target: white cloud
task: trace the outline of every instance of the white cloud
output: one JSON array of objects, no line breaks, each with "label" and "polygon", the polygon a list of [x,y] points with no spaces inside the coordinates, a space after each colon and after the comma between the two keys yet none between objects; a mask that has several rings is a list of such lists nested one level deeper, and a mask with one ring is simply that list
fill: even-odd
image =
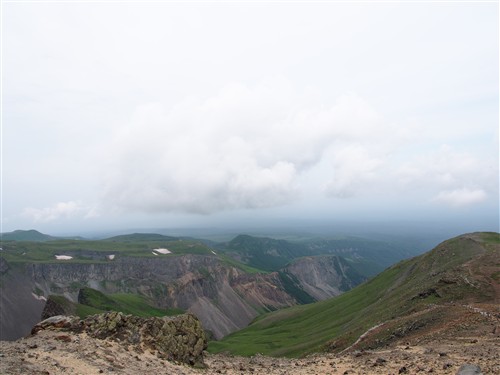
[{"label": "white cloud", "polygon": [[[445,144],[429,152],[428,139],[417,132],[411,137],[395,124],[388,121],[363,99],[353,94],[340,96],[334,104],[326,105],[313,90],[301,94],[287,79],[277,78],[260,82],[252,87],[238,83],[228,84],[212,97],[204,99],[192,97],[169,107],[159,102],[138,106],[132,119],[105,152],[115,158],[102,170],[106,178],[104,200],[109,207],[136,212],[179,212],[208,214],[221,211],[279,206],[294,202],[304,194],[324,194],[331,198],[346,198],[363,195],[392,197],[396,194],[428,200],[440,191],[454,191],[464,186],[474,186],[487,192],[491,173],[483,167],[485,159]],[[307,171],[319,169],[312,181],[303,181]],[[412,120],[413,127],[419,125]]]},{"label": "white cloud", "polygon": [[440,202],[456,207],[471,205],[483,202],[487,199],[487,195],[485,191],[481,189],[475,189],[463,188],[461,189],[442,191],[434,198],[435,201]]},{"label": "white cloud", "polygon": [[[108,203],[119,208],[153,212],[185,212],[208,213],[229,209],[270,207],[287,203],[296,198],[299,191],[298,181],[302,173],[321,162],[326,152],[336,146],[378,139],[386,135],[376,112],[364,101],[355,95],[343,95],[334,105],[326,106],[314,101],[308,94],[299,94],[286,79],[272,79],[251,87],[234,83],[225,87],[216,95],[205,100],[190,98],[168,110],[158,102],[138,107],[130,126],[117,137],[111,151],[117,157],[107,168],[105,173],[109,174],[105,198]],[[348,159],[358,150],[344,149],[333,161],[341,172],[342,184],[348,185],[355,172],[348,171],[352,165]],[[361,172],[373,169],[378,161],[371,161],[355,170]],[[368,158],[364,153],[353,161],[357,165],[359,157]]]},{"label": "white cloud", "polygon": [[436,187],[440,189],[454,190],[460,187],[469,185],[473,182],[476,184],[487,184],[491,179],[491,172],[487,167],[489,161],[468,152],[458,151],[449,145],[443,144],[435,150],[425,152],[412,157],[409,161],[402,162],[396,170],[396,174],[400,184],[408,189],[422,188],[424,186],[429,186]]},{"label": "white cloud", "polygon": [[65,202],[60,202],[50,207],[38,208],[29,207],[24,209],[23,216],[30,218],[35,222],[48,222],[60,219],[65,219],[75,217],[82,217],[89,218],[98,216],[97,212],[95,208],[89,208],[82,205],[81,202],[75,201],[69,201]]},{"label": "white cloud", "polygon": [[369,153],[368,149],[359,145],[351,145],[338,150],[333,157],[333,178],[325,185],[324,189],[327,195],[339,198],[347,198],[352,197],[362,190],[367,188],[374,187],[370,183],[377,178],[377,172],[384,162],[381,159]]},{"label": "white cloud", "polygon": [[429,151],[420,155],[415,156],[400,164],[395,173],[395,180],[399,182],[399,187],[411,195],[419,192],[425,194],[431,202],[441,203],[456,207],[460,207],[472,205],[486,201],[491,196],[498,195],[498,162],[488,157],[484,157],[480,152],[473,153],[457,149],[449,145],[443,144],[435,150]]}]

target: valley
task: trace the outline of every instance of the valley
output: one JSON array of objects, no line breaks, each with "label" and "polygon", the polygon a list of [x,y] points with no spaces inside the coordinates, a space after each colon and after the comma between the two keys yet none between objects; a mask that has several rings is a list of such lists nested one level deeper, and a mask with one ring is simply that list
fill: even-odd
[{"label": "valley", "polygon": [[[108,241],[54,240],[39,242],[3,242],[0,268],[2,275],[2,321],[19,325],[20,317],[26,321],[29,317],[14,309],[20,305],[24,312],[37,310],[45,317],[56,315],[79,315],[81,319],[99,319],[107,311],[118,310],[129,316],[183,316],[186,312],[198,317],[204,327],[208,345],[201,369],[165,360],[161,351],[129,346],[134,342],[111,329],[110,333],[94,338],[77,328],[53,327],[12,342],[0,341],[0,372],[7,374],[67,373],[72,374],[120,373],[129,374],[154,372],[169,374],[339,374],[420,373],[459,374],[464,365],[479,366],[482,374],[497,374],[500,370],[497,357],[500,340],[500,235],[496,233],[470,233],[447,240],[428,252],[399,261],[371,279],[352,267],[353,261],[330,253],[303,255],[303,247],[266,238],[240,238],[229,247],[230,242],[211,247],[199,240],[131,235]],[[258,259],[252,255],[260,252],[268,257],[267,270],[257,268]],[[57,260],[62,248],[71,259]],[[154,252],[153,249],[169,249],[168,253]],[[72,323],[72,327],[80,327],[83,323]],[[111,249],[115,257],[109,258]]]},{"label": "valley", "polygon": [[[345,238],[335,246],[311,249],[310,244],[241,235],[226,243],[216,243],[185,237],[181,238],[151,233],[137,233],[96,240],[58,238],[33,231],[16,231],[5,236],[0,257],[2,267],[1,300],[1,339],[16,339],[26,334],[42,315],[46,300],[52,297],[51,304],[56,300],[66,305],[78,302],[78,296],[82,288],[90,288],[108,295],[126,294],[139,297],[152,308],[167,310],[172,309],[194,313],[201,319],[206,330],[216,339],[247,326],[252,320],[263,313],[291,306],[318,301],[341,294],[367,279],[367,275],[362,272],[371,261],[365,262],[363,267],[357,267],[364,262],[355,245],[361,240],[353,238],[349,252],[352,257],[343,257],[336,254],[347,245]],[[69,312],[96,311],[80,306],[71,308]],[[381,265],[375,264],[368,274]],[[400,258],[404,257],[407,252],[401,251]],[[373,241],[375,248],[380,242]]]}]

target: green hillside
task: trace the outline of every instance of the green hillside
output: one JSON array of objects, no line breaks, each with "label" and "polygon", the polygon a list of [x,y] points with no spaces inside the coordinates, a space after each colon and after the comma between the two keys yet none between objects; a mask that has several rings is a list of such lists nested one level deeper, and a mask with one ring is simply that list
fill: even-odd
[{"label": "green hillside", "polygon": [[94,289],[88,288],[84,288],[80,290],[78,298],[79,304],[91,307],[103,311],[117,311],[138,316],[156,316],[175,315],[182,314],[184,311],[180,309],[162,309],[155,307],[143,296],[132,294],[118,294],[106,295]]},{"label": "green hillside", "polygon": [[239,235],[222,246],[218,246],[219,250],[231,257],[252,267],[270,272],[279,270],[295,259],[306,256],[323,255],[336,255],[345,259],[361,274],[366,277],[370,277],[382,271],[387,267],[399,261],[422,253],[417,244],[411,241],[406,242],[394,239],[380,240],[349,236],[344,236],[328,238],[297,238],[293,241],[246,235]]},{"label": "green hillside", "polygon": [[[19,263],[53,263],[57,262],[72,263],[95,263],[112,261],[116,261],[121,257],[155,257],[172,256],[188,254],[202,254],[213,255],[212,250],[206,245],[199,241],[191,240],[172,240],[168,237],[164,240],[154,239],[156,240],[130,241],[126,240],[122,242],[115,241],[95,240],[77,240],[61,239],[43,242],[27,241],[4,241],[2,244],[2,250],[1,254],[10,264]],[[167,248],[172,253],[153,255],[153,250],[159,248]],[[57,260],[55,255],[62,255],[71,256],[73,259],[63,260]],[[115,255],[112,260],[107,257],[111,255]]]},{"label": "green hillside", "polygon": [[291,243],[285,240],[279,240],[262,237],[255,237],[247,235],[239,235],[226,244],[225,252],[237,258],[252,267],[266,271],[275,271],[283,267],[293,259],[311,254],[303,245]]},{"label": "green hillside", "polygon": [[185,313],[180,309],[162,309],[155,307],[143,296],[132,294],[118,294],[106,295],[96,290],[89,288],[84,288],[79,291],[78,303],[71,302],[63,296],[52,295],[48,298],[62,307],[66,314],[73,314],[77,315],[81,318],[91,315],[109,311],[117,311],[125,314],[129,314],[146,317],[153,316],[170,316]]},{"label": "green hillside", "polygon": [[234,354],[251,355],[258,353],[275,356],[298,356],[327,349],[338,351],[347,347],[356,341],[359,336],[375,325],[427,309],[432,305],[443,304],[453,301],[472,302],[487,302],[496,299],[493,283],[498,282],[498,268],[500,264],[500,235],[496,233],[477,233],[458,237],[444,242],[428,253],[396,264],[367,282],[338,297],[317,303],[290,308],[261,316],[248,327],[230,335],[218,342],[210,342],[209,351],[214,352],[226,351]]},{"label": "green hillside", "polygon": [[1,235],[2,241],[34,241],[39,242],[56,240],[57,238],[40,232],[32,229],[33,230],[16,230],[12,232],[2,233]]}]

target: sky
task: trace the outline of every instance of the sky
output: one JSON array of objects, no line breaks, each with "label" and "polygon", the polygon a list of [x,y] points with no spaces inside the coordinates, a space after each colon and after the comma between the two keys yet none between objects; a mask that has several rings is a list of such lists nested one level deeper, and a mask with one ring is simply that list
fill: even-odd
[{"label": "sky", "polygon": [[241,225],[274,226],[286,223],[379,222],[445,224],[465,230],[499,230],[499,2],[301,2],[266,2],[226,1],[222,2],[46,1],[2,1],[2,232],[33,228],[51,234],[124,228],[219,227]]}]

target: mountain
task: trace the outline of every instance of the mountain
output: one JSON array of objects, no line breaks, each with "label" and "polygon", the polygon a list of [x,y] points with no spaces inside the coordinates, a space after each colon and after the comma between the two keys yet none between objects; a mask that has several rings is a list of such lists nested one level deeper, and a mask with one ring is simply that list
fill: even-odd
[{"label": "mountain", "polygon": [[[201,320],[205,328],[217,339],[246,326],[262,313],[337,295],[363,280],[350,266],[336,257],[297,260],[308,264],[307,272],[317,276],[314,280],[303,273],[301,267],[290,266],[276,272],[264,272],[238,262],[196,240],[173,240],[169,237],[160,237],[148,234],[138,236],[134,234],[109,241],[82,241],[62,240],[46,242],[32,242],[14,241],[4,243],[0,266],[1,274],[0,293],[0,328],[1,339],[14,339],[27,333],[40,318],[47,298],[64,297],[72,303],[77,303],[80,289],[91,288],[107,295],[126,294],[130,298],[143,297],[156,308],[164,310],[179,309],[193,313]],[[111,309],[121,309],[110,304]],[[315,286],[311,285],[312,281],[319,283]],[[330,264],[331,270],[326,271]]]},{"label": "mountain", "polygon": [[122,242],[126,242],[149,241],[173,241],[178,240],[178,238],[154,233],[134,233],[132,234],[120,235],[108,238],[103,241]]},{"label": "mountain", "polygon": [[333,238],[315,239],[302,242],[311,254],[326,254],[337,255],[349,261],[359,272],[368,277],[374,276],[390,266],[401,260],[409,258],[424,252],[419,244],[410,238],[388,237],[384,240],[375,239],[350,236],[341,236]]},{"label": "mountain", "polygon": [[475,233],[464,235],[445,241],[429,252],[411,259],[397,263],[367,282],[337,297],[316,303],[289,308],[261,316],[248,327],[210,345],[209,350],[213,352],[225,351],[236,354],[251,355],[261,353],[276,356],[296,356],[318,351],[340,352],[349,349],[374,349],[403,342],[424,342],[457,334],[462,326],[475,330],[479,335],[488,332],[500,332],[498,325],[500,294],[500,235],[496,233]]},{"label": "mountain", "polygon": [[38,241],[50,241],[58,239],[58,237],[54,237],[46,234],[40,233],[39,231],[33,230],[16,230],[12,232],[1,233],[2,241]]},{"label": "mountain", "polygon": [[279,240],[263,237],[255,237],[247,235],[239,235],[226,244],[224,252],[230,256],[250,266],[267,271],[275,271],[285,266],[290,261],[296,258],[312,254],[305,247],[299,244],[292,243],[285,240]]},{"label": "mountain", "polygon": [[361,274],[367,277],[371,277],[382,271],[387,267],[399,261],[422,253],[420,247],[413,241],[404,241],[398,238],[388,238],[384,240],[373,239],[350,236],[344,236],[332,238],[320,238],[300,237],[294,241],[264,237],[258,237],[247,235],[239,235],[225,244],[213,245],[230,257],[249,266],[271,272],[276,271],[284,267],[290,262],[297,258],[321,255],[336,255],[349,261],[354,268]]}]

